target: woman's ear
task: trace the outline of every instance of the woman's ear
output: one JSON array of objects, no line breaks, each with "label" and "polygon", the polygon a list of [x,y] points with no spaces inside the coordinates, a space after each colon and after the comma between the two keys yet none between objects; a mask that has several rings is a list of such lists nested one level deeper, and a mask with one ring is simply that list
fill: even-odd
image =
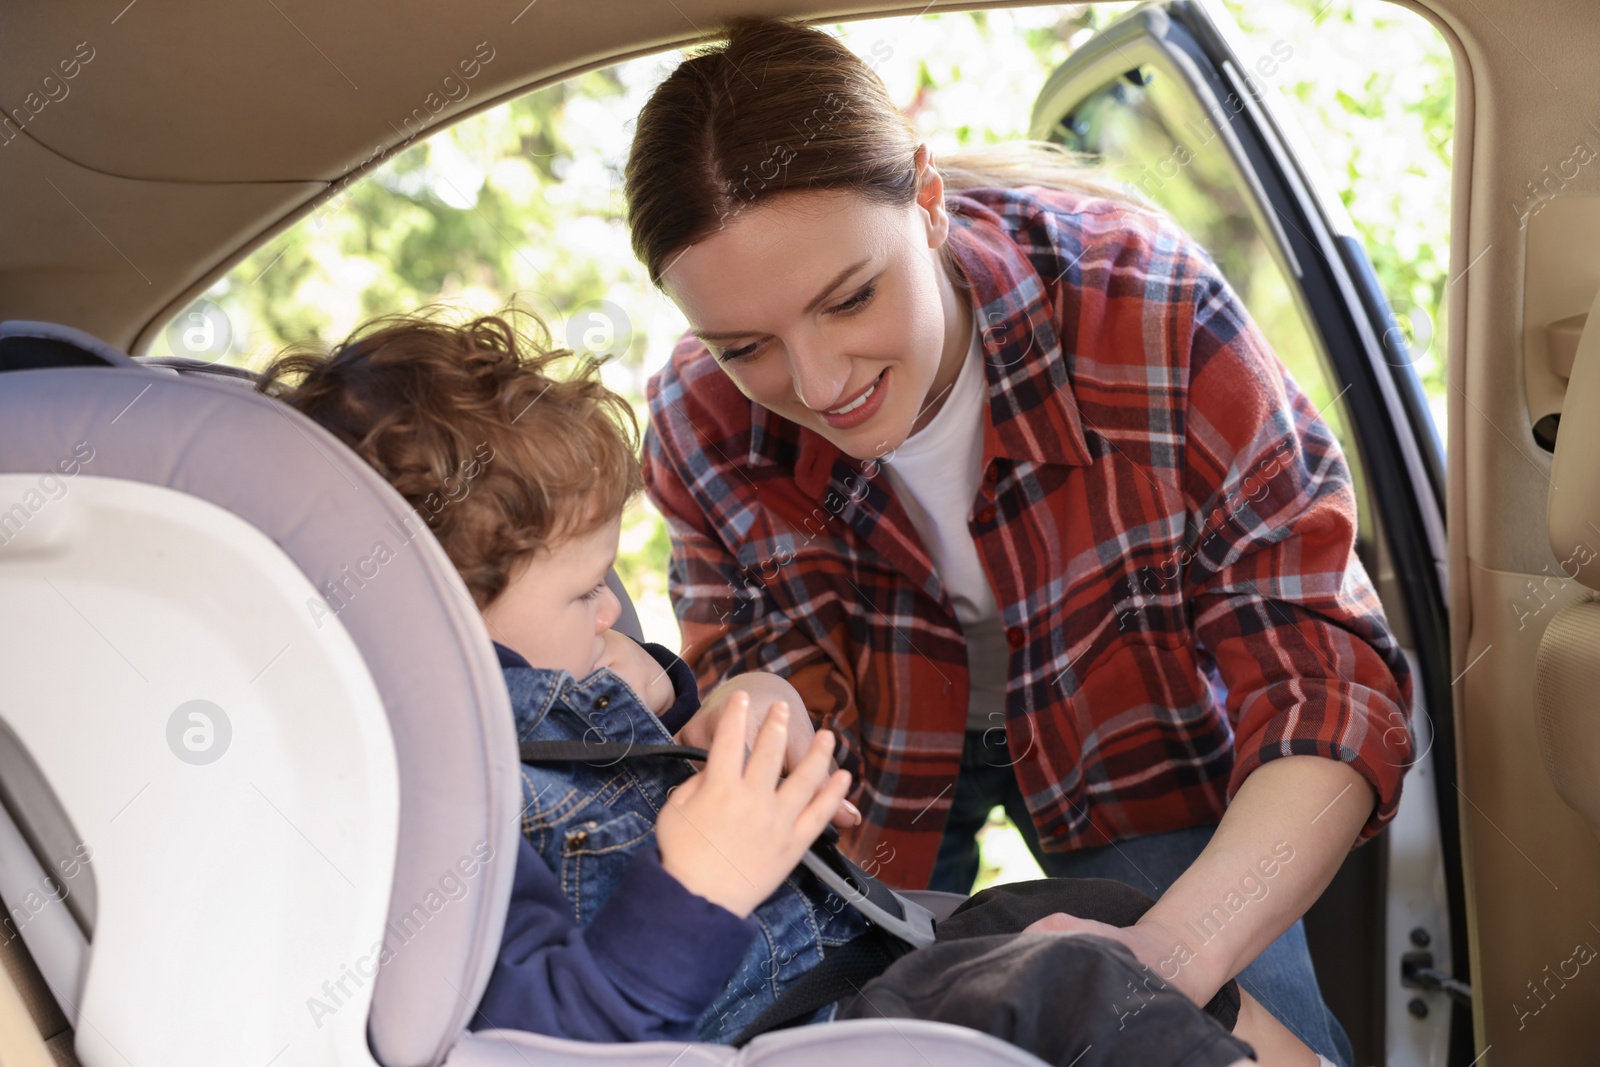
[{"label": "woman's ear", "polygon": [[923,211],[929,246],[936,249],[942,246],[949,234],[950,220],[945,206],[943,179],[934,165],[931,151],[925,143],[918,146],[914,158],[918,184],[917,206]]}]

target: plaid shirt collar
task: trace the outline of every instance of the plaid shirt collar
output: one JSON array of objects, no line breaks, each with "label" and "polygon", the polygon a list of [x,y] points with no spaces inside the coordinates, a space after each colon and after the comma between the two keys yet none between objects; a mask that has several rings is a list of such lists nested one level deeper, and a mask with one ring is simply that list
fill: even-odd
[{"label": "plaid shirt collar", "polygon": [[[989,403],[985,407],[984,466],[994,457],[1045,464],[1086,466],[1093,462],[1068,374],[1067,358],[1057,335],[1045,284],[1029,259],[1002,227],[999,215],[975,201],[955,195],[949,203],[952,224],[949,239],[954,256],[968,280],[975,321],[981,325]],[[814,429],[799,427],[753,402],[748,467],[755,468],[781,463],[782,441],[793,440],[797,452],[794,464],[796,486],[812,497],[821,497],[843,452]]]}]

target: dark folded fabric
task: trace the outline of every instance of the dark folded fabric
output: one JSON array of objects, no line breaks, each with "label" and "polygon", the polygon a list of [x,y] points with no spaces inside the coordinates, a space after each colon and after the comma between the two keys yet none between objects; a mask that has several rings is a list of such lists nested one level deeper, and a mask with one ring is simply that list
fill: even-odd
[{"label": "dark folded fabric", "polygon": [[[1133,925],[1155,903],[1152,897],[1119,881],[1094,878],[1049,878],[996,886],[969,897],[950,916],[937,925],[937,937],[942,940],[1019,932],[1038,919],[1060,912],[1122,928]],[[1230,979],[1206,1005],[1205,1010],[1231,1032],[1237,1020],[1241,1002],[1238,984]],[[1165,985],[1161,977],[1140,965],[1140,987]]]},{"label": "dark folded fabric", "polygon": [[938,942],[901,957],[841,1004],[838,1018],[907,1018],[947,1022],[992,1034],[1060,1067],[1221,1067],[1255,1055],[1252,1047],[1230,1034],[1241,1006],[1237,984],[1230,981],[1203,1010],[1137,960],[1127,947],[1102,937],[1020,933],[1030,923],[1059,911],[1120,927],[1132,925],[1155,901],[1124,883],[1102,879],[1045,879],[995,887],[972,896],[937,926]]},{"label": "dark folded fabric", "polygon": [[1009,1042],[1058,1067],[1223,1067],[1254,1056],[1254,1051],[1171,986],[1148,989],[1143,983],[1147,973],[1124,945],[1101,937],[1035,933],[985,935],[938,942],[902,957],[840,1006],[839,1018],[899,1018],[941,1021],[984,1032]]}]

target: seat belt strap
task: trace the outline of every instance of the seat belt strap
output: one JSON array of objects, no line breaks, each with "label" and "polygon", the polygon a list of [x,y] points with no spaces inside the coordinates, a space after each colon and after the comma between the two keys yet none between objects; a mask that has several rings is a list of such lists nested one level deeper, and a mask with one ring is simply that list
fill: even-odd
[{"label": "seat belt strap", "polygon": [[572,762],[601,766],[608,766],[629,758],[660,756],[672,756],[703,761],[709,756],[705,749],[677,744],[636,744],[628,742],[577,740],[551,740],[547,741],[523,741],[520,746],[522,762],[530,764]]}]

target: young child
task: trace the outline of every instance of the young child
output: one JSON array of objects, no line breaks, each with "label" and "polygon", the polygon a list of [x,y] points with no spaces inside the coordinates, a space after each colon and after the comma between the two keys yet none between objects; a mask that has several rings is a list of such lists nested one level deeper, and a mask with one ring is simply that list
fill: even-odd
[{"label": "young child", "polygon": [[[702,769],[675,758],[523,766],[524,809],[514,885],[499,957],[472,1027],[520,1029],[592,1041],[691,1040],[728,1043],[828,952],[869,929],[859,912],[823,887],[798,861],[831,820],[848,827],[860,819],[845,799],[851,776],[831,767],[832,734],[814,731],[791,686],[773,675],[755,672],[727,680],[707,695],[707,703],[728,701]],[[604,581],[617,555],[622,508],[641,488],[637,424],[627,403],[603,386],[592,362],[559,376],[554,367],[572,354],[532,345],[502,316],[455,326],[427,317],[391,317],[361,328],[330,354],[295,353],[275,361],[260,384],[327,428],[365,458],[418,509],[464,579],[494,639],[521,740],[668,744],[700,706],[692,672],[671,651],[614,632],[621,605]],[[992,1032],[1059,1064],[1238,1064],[1256,1047],[1315,1057],[1245,996],[1234,1036],[1106,938],[1014,932],[1052,912],[1054,884],[1029,883],[1042,905],[1027,915],[984,893],[939,926],[939,942],[904,956],[844,1004],[822,1009],[815,1018],[892,1016],[940,1019]]]}]

